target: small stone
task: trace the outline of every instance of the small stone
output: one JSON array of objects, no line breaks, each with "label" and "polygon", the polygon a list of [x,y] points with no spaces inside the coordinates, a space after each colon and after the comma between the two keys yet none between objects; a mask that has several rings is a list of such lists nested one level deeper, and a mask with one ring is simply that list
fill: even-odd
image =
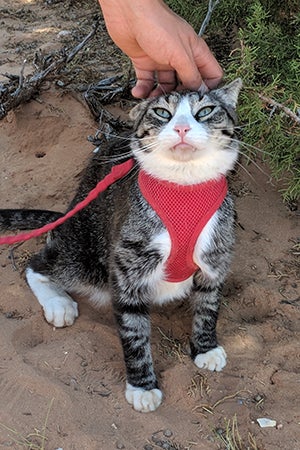
[{"label": "small stone", "polygon": [[217,435],[222,436],[224,433],[224,429],[220,428],[216,428],[215,431]]},{"label": "small stone", "polygon": [[146,444],[143,448],[143,450],[153,450],[153,446],[148,444]]},{"label": "small stone", "polygon": [[259,425],[261,428],[272,427],[276,427],[276,421],[268,418],[258,418],[257,421]]},{"label": "small stone", "polygon": [[171,430],[165,429],[163,433],[165,437],[169,438],[169,437],[173,436],[173,432]]},{"label": "small stone", "polygon": [[76,380],[77,379],[71,378],[69,384],[72,389],[76,391],[78,390],[78,384]]},{"label": "small stone", "polygon": [[35,157],[38,158],[42,158],[47,155],[46,154],[44,151],[43,151],[39,151],[35,153]]},{"label": "small stone", "polygon": [[61,30],[57,35],[57,37],[61,39],[62,38],[69,36],[73,33],[72,32],[68,30]]},{"label": "small stone", "polygon": [[119,442],[117,442],[116,447],[118,449],[124,449],[125,447],[123,443]]},{"label": "small stone", "polygon": [[162,445],[162,448],[165,450],[170,450],[171,446],[168,442],[164,442]]}]

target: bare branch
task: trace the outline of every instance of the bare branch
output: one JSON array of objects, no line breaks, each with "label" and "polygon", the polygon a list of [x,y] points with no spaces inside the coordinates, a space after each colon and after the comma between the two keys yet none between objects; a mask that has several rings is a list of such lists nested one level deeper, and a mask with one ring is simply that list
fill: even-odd
[{"label": "bare branch", "polygon": [[[42,67],[46,67],[42,70],[38,71],[29,78],[24,77],[24,69],[26,61],[24,61],[19,76],[13,76],[9,74],[4,75],[11,80],[11,85],[0,84],[0,120],[4,118],[10,110],[15,108],[21,104],[28,101],[36,94],[37,94],[42,83],[46,81],[49,76],[59,72],[67,65],[86,44],[90,39],[94,37],[100,22],[96,22],[91,32],[75,47],[67,54],[65,54],[51,63],[52,58],[44,57],[42,61],[40,61]],[[15,87],[16,80],[18,83],[17,87]]]},{"label": "bare branch", "polygon": [[295,113],[285,106],[268,97],[261,94],[258,94],[258,96],[261,100],[270,105],[276,108],[278,108],[280,109],[295,122],[300,125],[300,117],[298,117]]},{"label": "bare branch", "polygon": [[204,34],[207,27],[211,19],[212,14],[214,10],[220,1],[221,0],[209,0],[209,3],[207,13],[205,19],[204,19],[199,32],[198,34],[200,37]]}]

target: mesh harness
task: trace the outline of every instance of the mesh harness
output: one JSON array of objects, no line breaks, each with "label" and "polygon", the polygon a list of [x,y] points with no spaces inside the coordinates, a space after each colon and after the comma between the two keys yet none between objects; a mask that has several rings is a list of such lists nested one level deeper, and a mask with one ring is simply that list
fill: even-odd
[{"label": "mesh harness", "polygon": [[222,175],[216,180],[210,180],[206,182],[194,185],[180,185],[155,178],[141,170],[138,179],[140,189],[142,194],[146,200],[156,212],[169,232],[171,240],[171,251],[166,264],[165,275],[166,273],[165,281],[176,282],[184,281],[196,272],[199,268],[193,259],[194,248],[198,237],[209,220],[221,205],[227,193],[228,188],[226,178]]}]

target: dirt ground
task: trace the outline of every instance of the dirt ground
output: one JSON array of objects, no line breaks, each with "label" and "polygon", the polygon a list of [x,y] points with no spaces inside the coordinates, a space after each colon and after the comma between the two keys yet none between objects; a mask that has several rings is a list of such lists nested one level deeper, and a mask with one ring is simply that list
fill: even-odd
[{"label": "dirt ground", "polygon": [[[40,307],[25,283],[22,269],[29,255],[40,247],[44,238],[25,243],[12,251],[6,247],[0,248],[0,279],[1,285],[0,316],[0,448],[84,450],[143,449],[221,449],[300,450],[300,332],[299,263],[296,259],[299,254],[297,212],[291,212],[282,202],[277,185],[270,181],[267,167],[258,161],[259,169],[253,164],[245,165],[246,171],[239,167],[231,182],[238,214],[236,254],[224,293],[218,328],[219,338],[228,355],[228,364],[221,373],[211,373],[197,369],[190,360],[186,350],[191,324],[190,311],[184,303],[153,310],[153,355],[165,398],[162,406],[156,412],[145,415],[134,412],[124,399],[124,367],[120,345],[111,311],[94,311],[84,299],[80,299],[80,316],[72,328],[54,329],[44,319]],[[79,175],[94,147],[87,140],[87,136],[94,135],[97,125],[83,101],[71,90],[48,83],[37,98],[9,113],[0,123],[0,208],[19,207],[64,210],[77,186]],[[19,73],[24,59],[28,60],[24,74],[33,72],[32,58],[35,51],[41,49],[46,53],[58,49],[88,33],[99,7],[91,2],[45,2],[30,0],[8,2],[0,0],[0,72]],[[83,83],[96,73],[99,78],[114,72],[114,49],[102,31],[89,51],[102,64],[82,64],[77,74]],[[261,428],[256,420],[263,417],[276,420],[276,427]]]}]

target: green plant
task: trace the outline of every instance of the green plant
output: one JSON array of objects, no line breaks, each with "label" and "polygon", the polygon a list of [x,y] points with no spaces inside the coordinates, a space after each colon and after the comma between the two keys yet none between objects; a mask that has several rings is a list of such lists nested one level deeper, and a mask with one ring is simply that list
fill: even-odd
[{"label": "green plant", "polygon": [[[238,0],[221,0],[214,12],[206,32],[207,40],[225,70],[225,78],[231,80],[240,76],[243,80],[244,84],[239,103],[239,116],[242,132],[242,153],[246,153],[248,158],[255,160],[262,155],[264,160],[268,161],[274,178],[281,181],[283,198],[287,201],[294,201],[300,198],[300,170],[299,166],[300,144],[300,8],[298,0],[288,0],[283,3],[278,0],[246,0],[242,2]],[[172,9],[186,18],[198,32],[209,2],[183,0],[169,0],[168,2]]]}]

